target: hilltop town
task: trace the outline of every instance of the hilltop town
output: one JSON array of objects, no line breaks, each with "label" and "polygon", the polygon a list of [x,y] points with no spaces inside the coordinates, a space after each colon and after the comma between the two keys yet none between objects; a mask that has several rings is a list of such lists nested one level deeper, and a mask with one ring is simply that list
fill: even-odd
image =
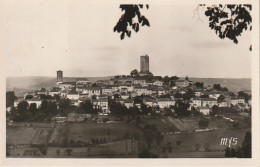
[{"label": "hilltop town", "polygon": [[[22,155],[32,155],[30,151],[26,153],[26,146],[41,146],[44,142],[44,146],[50,149],[51,145],[58,147],[92,147],[114,141],[129,140],[132,149],[124,152],[124,155],[130,155],[135,157],[150,156],[170,156],[171,150],[166,151],[174,145],[170,140],[162,139],[167,135],[186,133],[206,132],[220,129],[241,128],[251,128],[251,94],[241,91],[237,93],[231,92],[225,87],[217,83],[213,85],[206,85],[202,82],[194,82],[187,77],[183,78],[176,76],[153,76],[149,69],[149,56],[145,55],[140,57],[140,72],[136,69],[132,70],[128,75],[119,75],[107,80],[98,80],[94,83],[85,78],[79,78],[74,82],[64,80],[63,71],[57,71],[57,84],[50,89],[43,88],[39,90],[32,90],[25,93],[23,97],[16,97],[14,92],[7,92],[7,126],[11,129],[16,126],[25,126],[37,128],[44,125],[55,129],[45,132],[50,135],[44,139],[43,143],[34,143],[34,138],[26,140],[20,140],[21,149],[23,149]],[[90,129],[97,130],[101,126],[111,126],[111,124],[126,126],[119,135],[112,140],[110,136],[111,131],[106,129],[101,135],[94,135],[91,139],[78,132],[83,138],[69,139],[66,133],[66,141],[55,141],[53,135],[60,136],[64,135],[67,126],[77,126],[76,131],[80,129]],[[154,142],[150,143],[145,134],[150,131],[158,132],[154,140],[163,146],[158,148],[160,153],[153,150]],[[10,140],[6,142],[11,156],[19,155],[12,150],[14,144],[18,144],[12,138],[12,132],[10,129]],[[198,143],[194,143],[195,151],[201,150],[203,146],[198,146]],[[223,151],[224,147],[214,147],[210,150]],[[176,148],[179,148],[182,142],[179,138],[176,142]],[[38,156],[43,156],[50,153],[40,151]],[[203,151],[209,151],[209,147],[204,145]],[[64,150],[67,156],[71,155],[71,151]],[[128,128],[133,126],[140,130],[132,130]],[[146,147],[139,146],[141,143],[146,143]],[[112,156],[112,152],[104,154],[107,156]],[[84,127],[77,123],[87,123]],[[136,133],[141,130],[144,134]],[[56,156],[61,155],[57,151]],[[92,155],[90,153],[83,156]]]}]

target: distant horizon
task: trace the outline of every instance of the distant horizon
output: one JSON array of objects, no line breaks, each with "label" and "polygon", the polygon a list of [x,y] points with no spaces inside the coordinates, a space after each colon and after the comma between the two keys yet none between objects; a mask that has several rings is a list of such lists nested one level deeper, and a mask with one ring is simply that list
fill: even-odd
[{"label": "distant horizon", "polygon": [[[223,77],[201,77],[187,76],[189,78],[196,78],[211,79],[253,79],[251,78],[247,78],[243,77],[241,78],[235,77],[237,78]],[[63,76],[63,78],[92,78],[111,77],[118,76],[116,75],[108,75],[106,76]],[[56,76],[49,76],[45,75],[47,76],[42,75],[36,76],[31,76],[27,75],[29,76],[6,76],[6,78],[11,78],[26,77],[51,77],[56,78]],[[176,76],[180,78],[185,78],[186,76],[171,75],[153,75],[156,76],[160,76],[162,77],[169,76],[167,77]],[[117,74],[120,75],[124,75],[126,76],[130,74]]]}]

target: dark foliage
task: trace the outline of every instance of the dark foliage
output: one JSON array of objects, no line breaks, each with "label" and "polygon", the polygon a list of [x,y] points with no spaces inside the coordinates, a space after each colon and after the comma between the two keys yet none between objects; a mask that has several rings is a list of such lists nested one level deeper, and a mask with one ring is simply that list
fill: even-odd
[{"label": "dark foliage", "polygon": [[158,158],[158,155],[156,155],[152,153],[151,153],[147,150],[142,151],[141,153],[139,153],[138,157],[141,158]]},{"label": "dark foliage", "polygon": [[221,95],[217,98],[217,102],[218,100],[219,102],[225,100],[225,97],[222,95]]},{"label": "dark foliage", "polygon": [[213,86],[213,90],[214,89],[218,91],[222,91],[220,90],[222,89],[220,84],[214,84]]},{"label": "dark foliage", "polygon": [[[140,9],[141,8],[143,8],[143,5],[139,4],[133,4],[131,5],[120,5],[121,10],[125,12],[124,13],[119,20],[113,30],[116,32],[121,33],[120,37],[122,41],[122,38],[123,40],[125,36],[131,37],[131,32],[133,32],[129,29],[135,30],[133,31],[138,32],[140,27],[140,25],[145,26],[150,26],[150,24],[147,18],[141,14]],[[138,21],[139,22],[134,22],[134,18],[137,17]],[[147,9],[150,8],[148,7],[150,6],[146,5]]]},{"label": "dark foliage", "polygon": [[243,92],[244,91],[239,91],[238,94],[238,98],[242,98],[245,99],[245,100],[247,103],[250,97],[248,94]]},{"label": "dark foliage", "polygon": [[242,150],[244,159],[245,158],[251,158],[251,149],[252,145],[251,142],[252,138],[251,140],[251,133],[249,132],[247,132],[245,136],[244,140],[242,144]]},{"label": "dark foliage", "polygon": [[80,106],[78,107],[84,111],[84,113],[89,114],[95,114],[96,112],[95,110],[94,112],[93,106],[90,100],[87,100],[87,101],[80,103]]},{"label": "dark foliage", "polygon": [[227,147],[225,150],[225,157],[229,157],[246,158],[250,158],[252,157],[251,152],[251,146],[252,148],[251,141],[251,133],[249,132],[248,131],[245,135],[244,142],[243,140],[242,147],[239,146],[235,148],[231,148]]},{"label": "dark foliage", "polygon": [[188,109],[190,105],[191,104],[185,103],[181,102],[183,101],[178,100],[173,108],[175,112],[178,116],[189,116],[191,115],[191,111],[188,110]]},{"label": "dark foliage", "polygon": [[135,69],[130,72],[131,77],[135,77],[138,76],[139,73],[137,69]]},{"label": "dark foliage", "polygon": [[184,94],[183,95],[183,99],[185,100],[189,100],[194,97],[195,97],[195,94],[193,90],[191,89],[187,89],[186,93]]},{"label": "dark foliage", "polygon": [[209,98],[209,95],[205,94],[203,95],[201,95],[200,98]]},{"label": "dark foliage", "polygon": [[9,91],[7,92],[6,93],[6,105],[7,107],[12,106],[13,106],[15,98],[16,100],[17,98],[15,95],[14,91]]},{"label": "dark foliage", "polygon": [[[252,28],[252,24],[251,26],[252,20],[250,13],[251,9],[252,11],[252,6],[250,5],[241,5],[243,4],[235,5],[230,4],[228,5],[223,5],[219,4],[221,5],[216,5],[209,7],[208,6],[206,12],[205,10],[205,14],[209,19],[209,27],[213,30],[214,30],[217,35],[222,39],[227,38],[233,41],[233,42],[237,44],[238,42],[237,36],[241,36],[241,35],[243,31],[249,29],[251,32]],[[206,5],[201,5],[204,6]]]},{"label": "dark foliage", "polygon": [[207,119],[202,118],[199,122],[199,127],[202,128],[207,128],[209,124],[209,120]]},{"label": "dark foliage", "polygon": [[216,105],[215,104],[212,108],[212,111],[210,113],[211,116],[215,116],[219,111],[219,107]]},{"label": "dark foliage", "polygon": [[50,99],[54,98],[50,95],[41,94],[39,95],[41,99],[46,99],[44,100],[48,99]]},{"label": "dark foliage", "polygon": [[34,97],[31,95],[26,95],[25,99],[32,99]]},{"label": "dark foliage", "polygon": [[158,131],[156,126],[154,125],[145,125],[143,130],[144,134],[144,137],[146,141],[148,148],[149,151],[153,145],[155,146],[159,146],[163,139],[163,135]]},{"label": "dark foliage", "polygon": [[195,85],[197,89],[203,89],[204,85],[204,83],[202,82],[196,82]]}]

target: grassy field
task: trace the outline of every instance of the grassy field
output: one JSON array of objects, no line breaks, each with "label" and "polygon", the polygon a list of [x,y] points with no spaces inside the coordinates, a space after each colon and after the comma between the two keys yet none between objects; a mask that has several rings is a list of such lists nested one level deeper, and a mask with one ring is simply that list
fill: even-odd
[{"label": "grassy field", "polygon": [[[246,132],[250,131],[252,130],[248,128],[246,129],[221,129],[204,132],[181,133],[180,134],[168,135],[164,135],[164,138],[162,143],[161,144],[162,148],[167,146],[167,143],[171,143],[173,153],[188,152],[201,151],[205,151],[206,144],[211,151],[220,152],[224,150],[227,146],[220,145],[221,138],[229,138],[233,137],[234,138],[238,138],[238,145],[235,146],[237,146],[242,144]],[[195,149],[196,144],[200,145],[198,150]],[[166,152],[170,157],[171,153],[167,151]],[[179,143],[177,142],[180,141]]]},{"label": "grassy field", "polygon": [[[23,123],[19,123],[11,126],[7,126],[7,145],[28,145],[24,148],[20,148],[16,149],[16,153],[22,156],[24,151],[31,145],[48,144],[48,152],[46,156],[52,156],[56,155],[56,148],[54,154],[52,150],[57,147],[63,150],[67,147],[71,146],[75,147],[75,144],[79,143],[84,144],[82,148],[73,148],[74,151],[73,156],[87,155],[86,150],[82,152],[82,149],[87,145],[92,143],[93,139],[101,141],[104,141],[100,144],[91,146],[92,153],[88,156],[94,156],[101,155],[105,156],[120,155],[128,155],[130,150],[130,145],[129,141],[125,139],[133,135],[137,138],[142,138],[142,131],[136,127],[134,123],[109,123],[105,124],[91,123],[73,123],[58,125],[54,128],[51,128],[51,123],[39,124],[35,124],[33,123],[28,126],[27,124]],[[9,147],[9,153],[14,154],[14,149]],[[135,143],[136,152],[138,149],[138,143]]]},{"label": "grassy field", "polygon": [[[62,125],[58,125],[53,128],[51,123],[33,123],[29,124],[22,123],[9,126],[7,126],[7,145],[28,145],[23,148],[17,148],[14,152],[14,148],[8,148],[8,152],[12,155],[23,155],[23,152],[29,149],[30,145],[48,144],[48,147],[46,157],[68,157],[65,152],[65,148],[69,147],[73,149],[70,157],[132,157],[132,140],[128,137],[134,135],[135,137],[135,148],[135,156],[146,147],[142,130],[136,127],[135,123],[68,123]],[[198,124],[198,119],[187,118],[181,119],[166,117],[162,117],[160,118],[144,120],[144,124],[155,124],[157,128],[163,135],[163,140],[159,148],[160,157],[174,157],[178,158],[185,157],[223,157],[224,152],[222,151],[228,146],[221,146],[220,143],[221,138],[238,138],[238,145],[241,145],[246,132],[251,130],[250,128],[230,129],[230,122],[226,120],[220,119],[211,120],[209,127],[212,128],[221,128],[203,132],[195,132],[191,129],[199,129]],[[92,145],[90,145],[94,139],[105,140],[105,142]],[[76,143],[83,143],[83,146],[73,145]],[[204,150],[206,147],[210,149],[210,152]],[[58,156],[57,154],[57,149],[61,150]],[[198,148],[196,150],[196,144]],[[170,146],[171,150],[168,149]]]},{"label": "grassy field", "polygon": [[[47,153],[46,157],[93,157],[101,156],[104,157],[111,157],[117,155],[117,156],[124,155],[129,155],[136,156],[138,151],[137,146],[136,148],[135,146],[133,150],[133,142],[132,140],[121,140],[123,141],[118,141],[105,144],[98,145],[98,146],[78,147],[69,147],[73,150],[72,151],[70,156],[67,155],[66,150],[68,148],[58,147],[49,147]],[[60,152],[60,154],[58,156],[57,151],[58,149]],[[137,142],[135,141],[134,145],[137,145]]]},{"label": "grassy field", "polygon": [[7,127],[6,137],[7,139],[7,143],[8,145],[12,145],[16,144],[19,145],[38,144],[44,144],[48,143],[49,137],[51,133],[52,129],[50,128],[43,128],[31,127],[13,126],[9,126],[11,127]]}]

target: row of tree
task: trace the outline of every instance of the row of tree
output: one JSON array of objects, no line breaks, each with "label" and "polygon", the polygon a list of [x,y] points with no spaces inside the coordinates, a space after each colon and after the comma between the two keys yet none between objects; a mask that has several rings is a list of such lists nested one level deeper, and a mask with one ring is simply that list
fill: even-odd
[{"label": "row of tree", "polygon": [[51,120],[52,117],[58,115],[63,116],[67,116],[67,115],[73,108],[69,99],[61,99],[58,103],[55,101],[51,100],[42,100],[41,104],[38,108],[36,104],[37,103],[31,103],[30,106],[28,102],[24,100],[24,101],[19,102],[17,108],[12,107],[10,112],[7,116],[11,119],[15,121],[23,121],[21,122],[28,121],[40,121]]}]

